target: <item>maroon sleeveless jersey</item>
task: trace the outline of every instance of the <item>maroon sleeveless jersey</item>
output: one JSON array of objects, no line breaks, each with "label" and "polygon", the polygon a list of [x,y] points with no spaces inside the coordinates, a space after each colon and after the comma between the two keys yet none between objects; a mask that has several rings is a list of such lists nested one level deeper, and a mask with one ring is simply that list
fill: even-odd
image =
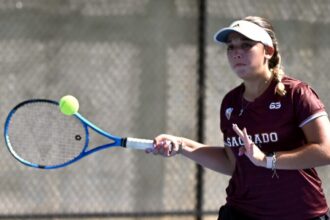
[{"label": "maroon sleeveless jersey", "polygon": [[287,93],[285,96],[280,96],[275,93],[276,82],[274,80],[263,94],[252,102],[248,102],[243,99],[244,85],[242,84],[229,92],[224,98],[221,105],[221,122],[220,126],[224,136],[224,145],[231,148],[236,158],[236,166],[232,177],[226,190],[227,194],[227,203],[237,209],[256,219],[278,220],[291,219],[308,219],[322,215],[327,212],[328,208],[324,193],[322,189],[321,182],[315,169],[293,170],[276,170],[280,178],[272,177],[273,172],[269,169],[255,166],[246,156],[238,156],[238,147],[244,145],[232,128],[232,124],[236,123],[241,129],[245,127],[252,140],[263,152],[267,153],[279,151],[288,151],[299,147],[305,144],[305,139],[301,127],[318,117],[327,116],[324,105],[320,100],[315,92],[306,84],[298,80],[285,76],[282,81],[284,83]]}]

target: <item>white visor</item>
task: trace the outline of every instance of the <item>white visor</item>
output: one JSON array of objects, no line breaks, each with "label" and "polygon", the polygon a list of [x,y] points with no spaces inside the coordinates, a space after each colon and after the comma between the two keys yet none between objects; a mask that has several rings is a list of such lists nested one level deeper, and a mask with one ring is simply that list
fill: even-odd
[{"label": "white visor", "polygon": [[249,39],[255,41],[260,42],[265,45],[268,46],[273,47],[272,39],[271,38],[269,34],[261,27],[251,22],[243,20],[240,20],[233,22],[229,27],[220,29],[214,36],[214,41],[220,43],[227,43],[228,41],[228,35],[234,31],[243,35]]}]

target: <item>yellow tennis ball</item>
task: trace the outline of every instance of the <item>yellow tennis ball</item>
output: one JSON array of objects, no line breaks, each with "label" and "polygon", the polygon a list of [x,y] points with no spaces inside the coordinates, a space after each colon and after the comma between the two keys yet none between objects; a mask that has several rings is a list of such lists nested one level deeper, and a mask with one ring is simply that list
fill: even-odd
[{"label": "yellow tennis ball", "polygon": [[72,115],[78,112],[79,108],[79,103],[77,99],[73,96],[69,95],[65,95],[67,96],[62,97],[59,102],[60,111],[64,114],[67,115]]}]

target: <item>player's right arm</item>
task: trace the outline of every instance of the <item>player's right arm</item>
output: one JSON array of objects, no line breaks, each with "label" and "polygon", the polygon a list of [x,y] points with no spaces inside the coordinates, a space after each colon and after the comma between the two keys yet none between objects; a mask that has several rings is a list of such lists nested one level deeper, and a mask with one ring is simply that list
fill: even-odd
[{"label": "player's right arm", "polygon": [[168,135],[163,134],[156,137],[155,140],[155,146],[152,152],[155,154],[159,154],[163,156],[172,156],[178,153],[194,161],[204,167],[226,175],[232,175],[235,165],[235,158],[232,152],[229,148],[225,147],[214,146],[210,146],[199,143],[190,139]]}]

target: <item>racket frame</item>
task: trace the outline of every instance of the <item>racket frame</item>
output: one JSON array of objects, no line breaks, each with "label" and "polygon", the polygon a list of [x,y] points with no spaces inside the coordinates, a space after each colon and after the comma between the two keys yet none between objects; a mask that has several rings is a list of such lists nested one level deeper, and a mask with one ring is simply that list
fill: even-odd
[{"label": "racket frame", "polygon": [[[53,165],[43,165],[30,162],[19,156],[15,151],[13,147],[10,142],[10,138],[8,133],[10,129],[9,128],[10,122],[13,116],[18,109],[25,105],[37,102],[49,103],[58,106],[60,105],[57,101],[45,99],[31,99],[22,102],[15,106],[9,113],[6,119],[4,129],[4,136],[6,145],[9,152],[13,155],[15,159],[27,166],[35,168],[46,169],[52,169],[61,168],[69,165],[81,159],[86,156],[98,151],[113,147],[120,147],[136,149],[144,150],[153,146],[153,140],[148,140],[135,138],[121,137],[113,135],[103,130],[95,125],[85,118],[78,112],[69,117],[75,117],[81,124],[84,128],[86,140],[85,141],[84,146],[81,151],[77,156],[66,162],[61,164]],[[90,135],[89,128],[100,135],[112,140],[113,142],[95,147],[96,148],[89,149]]]}]

